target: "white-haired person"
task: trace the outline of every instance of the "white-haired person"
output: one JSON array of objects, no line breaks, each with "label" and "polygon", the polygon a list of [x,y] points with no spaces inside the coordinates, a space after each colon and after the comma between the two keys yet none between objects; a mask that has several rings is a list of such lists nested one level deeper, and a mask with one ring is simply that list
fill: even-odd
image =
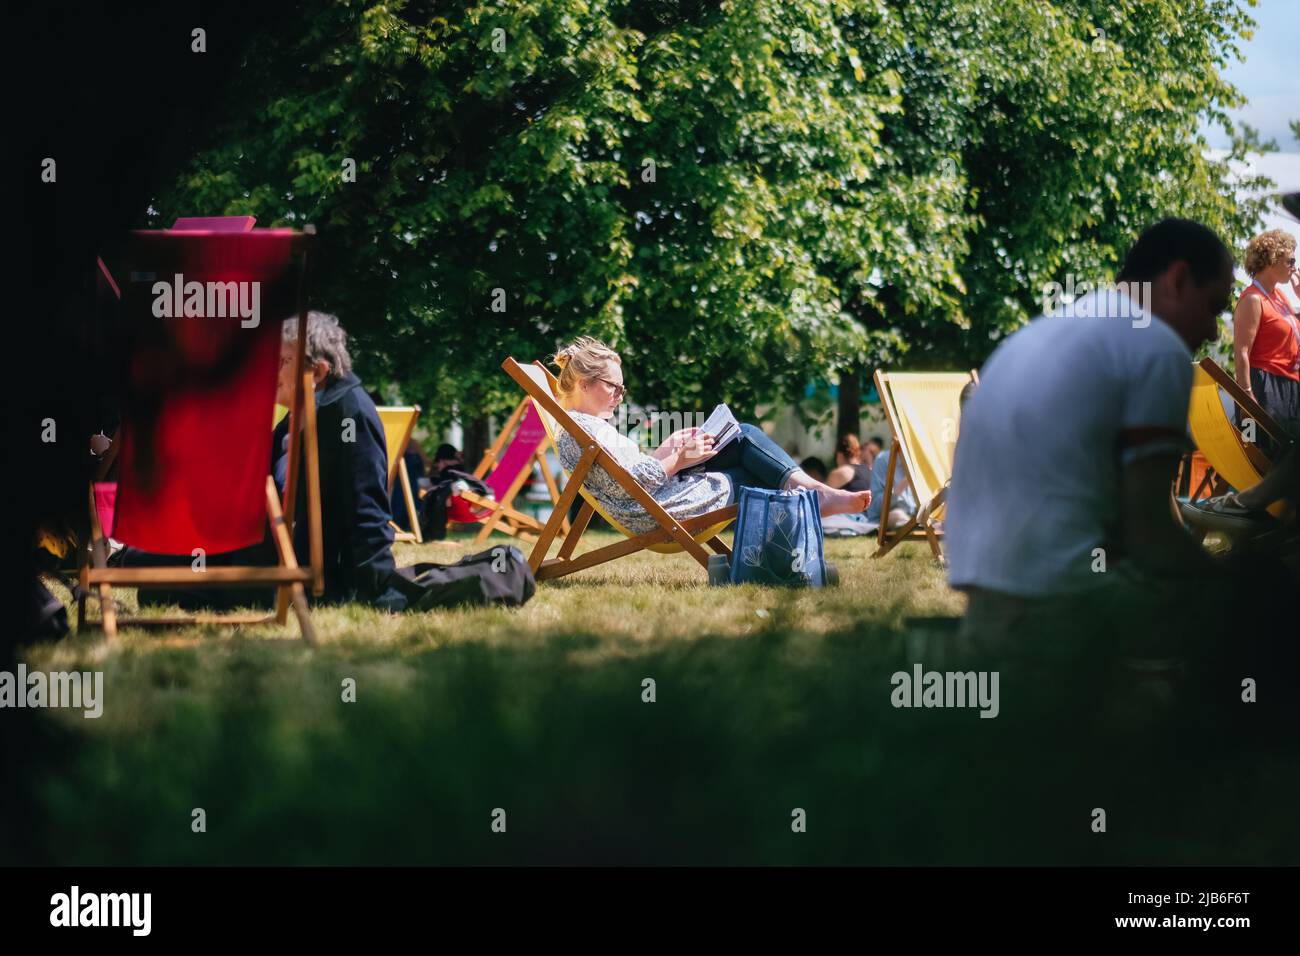
[{"label": "white-haired person", "polygon": [[[578,425],[599,442],[671,516],[679,520],[694,518],[737,501],[742,487],[788,490],[806,488],[817,492],[821,515],[860,513],[870,504],[871,491],[845,491],[813,479],[782,449],[758,427],[743,422],[737,437],[716,453],[713,449],[713,437],[696,428],[681,429],[669,436],[658,448],[646,453],[630,438],[619,433],[608,421],[626,393],[619,353],[586,335],[561,349],[552,360],[560,369],[559,382],[562,403]],[[599,466],[592,468],[585,485],[609,513],[627,529],[637,534],[655,530],[657,522]],[[562,432],[557,443],[560,459],[567,471],[575,468],[583,452],[575,438]]]},{"label": "white-haired person", "polygon": [[[374,403],[353,371],[347,335],[336,316],[314,310],[308,313],[306,344],[306,369],[312,373],[315,390],[324,559],[325,602],[333,603],[357,601],[390,611],[404,610],[407,599],[389,583],[396,564],[392,554],[393,536],[387,480],[388,470],[385,432]],[[286,406],[293,400],[291,374],[298,320],[294,317],[284,322],[276,402]],[[274,431],[272,474],[282,491],[287,477],[288,420],[285,416]],[[308,560],[308,522],[296,522],[295,547],[301,561]],[[307,495],[304,469],[299,476],[297,514],[306,514]]]}]

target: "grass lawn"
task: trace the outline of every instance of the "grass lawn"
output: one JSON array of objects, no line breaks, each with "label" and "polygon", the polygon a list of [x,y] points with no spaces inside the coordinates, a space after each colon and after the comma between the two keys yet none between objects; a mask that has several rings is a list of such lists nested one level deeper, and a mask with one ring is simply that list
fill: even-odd
[{"label": "grass lawn", "polygon": [[[1000,718],[982,721],[974,711],[897,710],[890,706],[890,675],[928,652],[907,617],[959,615],[963,606],[921,544],[906,544],[884,559],[870,561],[871,540],[827,540],[827,556],[841,567],[839,588],[799,591],[707,587],[702,570],[683,557],[645,554],[545,584],[522,610],[479,609],[390,616],[353,606],[315,611],[322,648],[308,652],[292,627],[126,632],[113,644],[94,634],[27,650],[28,668],[105,671],[105,706],[98,721],[72,711],[44,711],[49,769],[33,782],[41,810],[30,836],[49,862],[69,864],[714,863],[1125,863],[1300,862],[1291,799],[1300,776],[1293,761],[1217,738],[1211,726],[1193,741],[1136,726],[1093,747],[1084,715],[1057,713],[1062,687],[1003,684]],[[397,547],[399,563],[450,561],[477,548],[459,541]],[[1094,807],[1108,809],[1108,833],[1090,831]],[[206,833],[190,830],[194,807],[206,811]],[[356,703],[341,701],[344,678],[356,679]],[[794,809],[806,812],[807,832],[791,832]],[[505,810],[506,833],[490,829],[495,808]],[[644,678],[655,680],[656,702],[642,702]],[[593,533],[591,547],[613,539]]]}]

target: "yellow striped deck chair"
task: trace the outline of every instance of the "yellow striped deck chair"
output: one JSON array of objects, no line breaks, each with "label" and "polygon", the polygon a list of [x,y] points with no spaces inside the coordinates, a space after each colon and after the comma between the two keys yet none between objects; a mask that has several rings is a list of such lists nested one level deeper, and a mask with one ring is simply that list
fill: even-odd
[{"label": "yellow striped deck chair", "polygon": [[410,532],[400,530],[395,522],[390,521],[395,533],[395,540],[422,543],[419,516],[414,492],[404,458],[421,409],[418,405],[410,406],[376,406],[385,432],[388,470],[387,489],[390,499],[395,483],[400,481],[408,517]]},{"label": "yellow striped deck chair", "polygon": [[[874,380],[893,435],[887,468],[877,548],[872,557],[882,557],[903,540],[928,540],[936,560],[943,561],[939,540],[943,533],[935,524],[942,516],[957,438],[960,415],[960,394],[967,384],[978,379],[974,373],[891,373],[877,369]],[[900,528],[889,530],[887,521],[893,497],[893,479],[899,455],[918,504],[917,514]]]},{"label": "yellow striped deck chair", "polygon": [[[1223,490],[1225,485],[1239,491],[1258,483],[1272,468],[1273,463],[1256,442],[1246,441],[1230,417],[1221,399],[1220,388],[1242,409],[1246,420],[1254,420],[1256,433],[1264,433],[1284,447],[1290,443],[1290,439],[1276,421],[1211,358],[1204,358],[1195,368],[1189,411],[1189,426],[1195,443],[1207,461],[1209,469],[1197,488],[1190,491],[1190,499],[1195,500]],[[1279,500],[1269,507],[1269,512],[1281,520],[1290,519],[1293,508],[1287,501]]]},{"label": "yellow striped deck chair", "polygon": [[[644,550],[666,553],[686,552],[707,572],[709,554],[703,549],[706,544],[716,553],[731,556],[730,548],[717,536],[736,519],[738,506],[734,504],[685,521],[674,519],[632,476],[579,425],[559,403],[557,381],[541,361],[524,366],[508,357],[502,367],[532,400],[552,442],[558,447],[556,440],[561,430],[568,432],[584,450],[572,473],[566,473],[565,487],[528,560],[538,581],[566,575]],[[611,517],[595,497],[583,486],[584,478],[594,465],[599,465],[654,518],[659,528],[643,534],[634,534]],[[598,514],[628,539],[574,556],[573,552],[593,514]],[[584,501],[555,559],[546,556],[573,503],[580,494]]]}]

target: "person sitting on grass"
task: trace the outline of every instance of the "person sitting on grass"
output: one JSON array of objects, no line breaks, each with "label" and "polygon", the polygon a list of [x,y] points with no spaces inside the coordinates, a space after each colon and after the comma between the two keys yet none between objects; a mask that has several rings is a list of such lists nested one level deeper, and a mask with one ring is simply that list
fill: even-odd
[{"label": "person sitting on grass", "polygon": [[873,436],[862,446],[862,455],[863,463],[873,468],[876,460],[883,450],[884,446],[884,439],[879,436]]},{"label": "person sitting on grass", "polygon": [[[360,601],[389,611],[403,611],[407,601],[390,583],[395,567],[392,549],[394,538],[387,485],[387,449],[384,427],[374,404],[353,371],[347,335],[336,316],[312,310],[307,317],[306,367],[314,374],[323,529],[325,600],[329,602]],[[280,372],[277,387],[277,402],[287,406],[292,398],[292,348],[297,339],[297,318],[284,322]],[[273,475],[282,493],[287,479],[288,416],[278,424],[273,436]],[[308,522],[295,521],[295,549],[301,562],[308,560]],[[307,515],[306,469],[300,469],[296,515]]]},{"label": "person sitting on grass", "polygon": [[[896,459],[892,484],[890,488],[891,508],[885,519],[887,529],[892,530],[905,525],[917,512],[917,501],[906,474],[901,453]],[[881,524],[885,488],[890,455],[882,450],[875,455],[871,471],[870,486],[873,496],[872,504],[866,513],[867,522],[875,529]]]},{"label": "person sitting on grass", "polygon": [[[862,512],[871,502],[871,491],[850,492],[830,487],[806,474],[793,459],[758,427],[742,422],[738,436],[719,452],[713,451],[713,437],[696,428],[678,430],[648,455],[608,422],[625,394],[620,355],[595,339],[584,336],[557,352],[552,361],[562,370],[558,379],[562,402],[579,426],[598,441],[671,516],[680,521],[696,517],[736,502],[743,487],[789,490],[803,488],[816,491],[822,515]],[[646,510],[599,466],[592,467],[585,484],[611,516],[636,535],[654,530],[659,526]],[[572,472],[582,456],[582,449],[571,435],[562,430],[556,443],[564,469]],[[708,470],[693,468],[707,462]]]},{"label": "person sitting on grass", "polygon": [[863,462],[863,454],[856,435],[850,433],[842,435],[835,450],[836,466],[826,479],[826,483],[835,488],[840,488],[852,491],[872,490],[871,479],[871,466]]}]

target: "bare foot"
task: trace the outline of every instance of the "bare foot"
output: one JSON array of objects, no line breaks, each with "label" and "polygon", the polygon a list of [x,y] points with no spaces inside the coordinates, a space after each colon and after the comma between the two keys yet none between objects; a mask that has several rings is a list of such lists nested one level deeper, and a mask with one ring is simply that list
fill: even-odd
[{"label": "bare foot", "polygon": [[828,516],[838,514],[852,514],[865,512],[870,505],[872,494],[869,490],[857,492],[846,491],[841,489],[819,488],[818,491],[821,516]]}]

